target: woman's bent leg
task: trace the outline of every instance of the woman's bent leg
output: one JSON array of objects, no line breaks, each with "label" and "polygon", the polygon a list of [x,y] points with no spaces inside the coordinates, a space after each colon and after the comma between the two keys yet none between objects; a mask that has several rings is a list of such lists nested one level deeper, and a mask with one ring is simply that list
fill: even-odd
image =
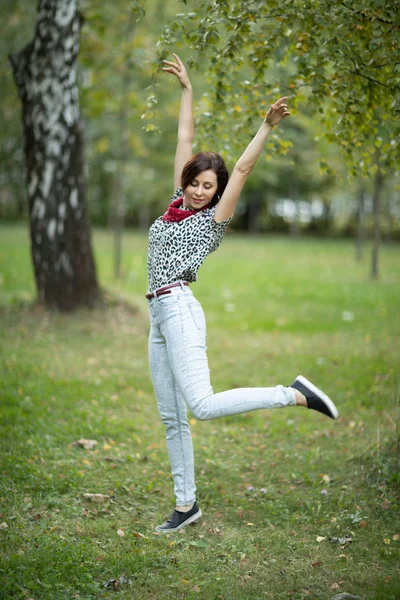
[{"label": "woman's bent leg", "polygon": [[159,332],[157,326],[152,325],[149,340],[149,357],[152,379],[158,406],[163,422],[166,427],[166,439],[174,483],[174,490],[176,498],[177,506],[191,505],[195,500],[195,493],[193,448],[190,428],[187,418],[187,408],[170,366],[165,341]]},{"label": "woman's bent leg", "polygon": [[297,404],[293,389],[280,385],[273,387],[234,389],[214,394],[210,381],[210,375],[207,356],[206,339],[206,327],[204,315],[200,304],[190,292],[177,294],[173,300],[160,301],[161,309],[165,311],[160,323],[161,332],[165,339],[167,344],[168,357],[170,366],[184,398],[195,417],[201,420],[207,420],[246,412],[258,409],[284,407]]}]

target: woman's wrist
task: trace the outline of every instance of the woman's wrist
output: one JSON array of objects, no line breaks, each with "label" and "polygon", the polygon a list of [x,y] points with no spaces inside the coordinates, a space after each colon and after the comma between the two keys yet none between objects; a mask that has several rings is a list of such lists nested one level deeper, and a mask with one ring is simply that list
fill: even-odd
[{"label": "woman's wrist", "polygon": [[263,122],[263,126],[264,125],[270,130],[275,126],[267,121],[267,117],[266,116]]}]

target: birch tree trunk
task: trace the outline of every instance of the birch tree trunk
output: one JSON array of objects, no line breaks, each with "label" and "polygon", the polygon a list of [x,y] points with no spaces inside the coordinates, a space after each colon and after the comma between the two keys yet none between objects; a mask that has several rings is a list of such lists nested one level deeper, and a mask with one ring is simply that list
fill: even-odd
[{"label": "birch tree trunk", "polygon": [[9,57],[22,105],[22,111],[30,220],[31,250],[39,304],[65,311],[72,310],[80,305],[93,306],[100,296],[91,246],[89,221],[85,194],[83,140],[79,119],[77,79],[77,60],[81,19],[77,9],[77,0],[39,0],[38,11],[34,39],[21,50]]}]

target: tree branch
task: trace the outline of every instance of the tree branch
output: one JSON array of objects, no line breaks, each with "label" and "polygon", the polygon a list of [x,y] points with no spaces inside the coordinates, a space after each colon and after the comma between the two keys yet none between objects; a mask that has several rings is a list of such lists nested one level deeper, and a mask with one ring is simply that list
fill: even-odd
[{"label": "tree branch", "polygon": [[[365,11],[359,11],[355,10],[350,7],[344,2],[342,1],[341,3],[345,8],[364,19],[371,21],[372,19],[366,15]],[[394,22],[392,21],[388,21],[381,19],[383,18],[375,17],[375,21],[376,20],[386,25],[394,26]]]},{"label": "tree branch", "polygon": [[358,71],[353,71],[349,69],[345,69],[345,70],[354,75],[357,75],[362,77],[374,83],[382,86],[388,89],[392,89],[388,85],[384,83],[370,77],[361,73]]}]

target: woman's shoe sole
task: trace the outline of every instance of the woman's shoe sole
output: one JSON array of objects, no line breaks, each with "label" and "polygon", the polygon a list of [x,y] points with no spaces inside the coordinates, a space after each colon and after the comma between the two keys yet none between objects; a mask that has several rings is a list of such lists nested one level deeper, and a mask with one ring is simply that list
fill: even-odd
[{"label": "woman's shoe sole", "polygon": [[176,528],[166,529],[158,529],[158,527],[156,527],[156,531],[160,533],[166,533],[175,532],[183,528],[199,519],[202,515],[202,512],[200,508],[199,511],[186,520],[178,526]]},{"label": "woman's shoe sole", "polygon": [[309,381],[308,379],[301,375],[296,377],[296,381],[298,381],[312,392],[322,400],[327,406],[331,413],[333,419],[338,419],[339,414],[332,400],[321,390]]}]

